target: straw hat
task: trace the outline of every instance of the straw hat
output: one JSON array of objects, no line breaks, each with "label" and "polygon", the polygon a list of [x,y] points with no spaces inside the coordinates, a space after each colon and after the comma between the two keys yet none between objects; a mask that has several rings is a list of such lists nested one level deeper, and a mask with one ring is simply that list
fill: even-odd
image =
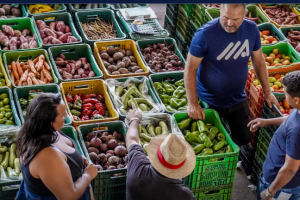
[{"label": "straw hat", "polygon": [[153,167],[161,174],[169,178],[176,179],[183,178],[189,175],[193,170],[195,166],[196,161],[196,157],[193,148],[183,139],[178,137],[174,134],[168,134],[170,135],[164,134],[156,137],[152,139],[149,145],[147,150],[149,159]]}]

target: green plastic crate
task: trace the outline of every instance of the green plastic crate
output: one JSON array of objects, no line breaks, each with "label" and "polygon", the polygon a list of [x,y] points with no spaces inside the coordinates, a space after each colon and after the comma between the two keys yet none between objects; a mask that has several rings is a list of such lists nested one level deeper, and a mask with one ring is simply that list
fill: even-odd
[{"label": "green plastic crate", "polygon": [[[183,63],[185,67],[186,62],[179,50],[176,44],[176,41],[172,38],[159,38],[157,39],[139,40],[136,42],[138,50],[140,54],[141,55],[142,55],[141,49],[144,48],[146,48],[149,44],[166,43],[168,45],[174,44],[174,50],[175,52]],[[145,65],[146,66],[148,67],[150,72],[153,73],[157,73],[155,72],[153,72],[149,66],[148,65],[143,56],[141,56],[141,57]]]},{"label": "green plastic crate", "polygon": [[179,6],[179,10],[181,8],[185,11],[186,15],[190,17],[192,14],[193,4],[180,4]]},{"label": "green plastic crate", "polygon": [[[0,22],[0,27],[3,25],[7,25],[11,26],[14,30],[20,30],[21,32],[25,29],[31,30],[30,31],[32,36],[37,33],[34,27],[33,20],[29,18],[25,17],[23,18],[11,18],[1,19]],[[26,49],[8,50],[2,50],[1,45],[0,46],[0,50],[1,54],[5,53],[6,52],[26,51],[31,50],[38,49],[42,48],[42,43],[37,39],[36,38],[37,46],[39,47],[32,49]]]},{"label": "green plastic crate", "polygon": [[[90,45],[91,45],[95,44],[93,43],[98,41],[119,40],[124,39],[127,37],[126,36],[121,29],[115,17],[115,16],[114,12],[108,9],[100,9],[102,10],[90,11],[85,11],[77,12],[75,13],[77,25],[77,27],[80,31],[80,33],[83,39],[84,43],[86,43]],[[87,37],[81,25],[81,23],[85,23],[89,21],[95,21],[97,16],[102,21],[113,23],[114,28],[116,31],[118,38],[111,39],[107,39],[91,40]]]},{"label": "green plastic crate", "polygon": [[169,32],[170,36],[170,37],[174,38],[175,36],[176,26],[173,24],[167,14],[165,17],[164,26],[164,28]]},{"label": "green plastic crate", "polygon": [[5,93],[9,95],[8,96],[10,103],[11,110],[13,117],[13,121],[16,126],[21,126],[21,122],[18,115],[17,110],[15,105],[13,96],[12,91],[10,88],[6,87],[1,87],[0,90],[0,94],[1,94]]},{"label": "green plastic crate", "polygon": [[106,4],[105,3],[103,8],[97,8],[83,9],[75,9],[73,5],[74,4],[67,4],[69,10],[72,15],[73,13],[73,15],[77,12],[85,11],[89,11],[92,10],[90,11],[105,9],[109,9],[110,6]]},{"label": "green plastic crate", "polygon": [[[160,102],[160,103],[164,108],[165,112],[172,114],[175,112],[170,112],[166,110],[166,108],[160,98],[158,94],[155,89],[154,84],[154,82],[162,82],[166,80],[173,84],[174,83],[179,80],[183,79],[184,78],[183,76],[184,72],[182,71],[177,71],[179,72],[175,72],[161,73],[151,74],[149,77],[150,82],[154,92],[157,98]],[[203,108],[207,108],[209,107],[207,103],[203,101],[201,101],[201,107]]]},{"label": "green plastic crate", "polygon": [[229,186],[225,188],[222,188],[216,187],[211,190],[213,191],[202,192],[192,191],[194,194],[197,200],[231,200],[232,190],[233,190],[233,186]]},{"label": "green plastic crate", "polygon": [[[121,5],[125,5],[123,4],[119,4],[120,6],[120,8],[117,8],[115,5],[117,4],[110,4],[110,9],[112,9],[114,11],[119,11],[121,9],[127,8],[123,6]],[[137,4],[136,8],[137,7],[148,7],[148,4]],[[128,5],[129,4],[125,4],[127,7],[128,8],[129,8]]]},{"label": "green plastic crate", "polygon": [[185,40],[178,30],[179,29],[176,29],[175,34],[175,39],[177,43],[177,45],[179,50],[182,54],[183,55],[187,53],[187,45],[188,45],[186,41],[187,39],[186,37],[186,40]]},{"label": "green plastic crate", "polygon": [[[138,76],[133,78],[140,80],[143,78],[146,78],[146,82],[148,90],[148,93],[155,103],[159,104],[160,108],[160,112],[164,112],[164,108],[161,104],[154,92],[150,84],[149,79],[145,76]],[[107,87],[108,93],[109,91],[110,98],[111,98],[115,108],[119,114],[120,118],[121,119],[125,119],[127,115],[122,114],[119,109],[116,105],[116,101],[115,103],[114,98],[112,95],[112,91]],[[126,82],[128,79],[128,77],[124,77],[126,78],[117,78],[113,80],[115,80],[119,82]],[[146,114],[142,116],[147,116]],[[105,80],[107,81],[110,79]]]},{"label": "green plastic crate", "polygon": [[145,25],[151,26],[154,31],[154,35],[141,35],[133,32],[131,25],[132,24],[134,20],[126,21],[120,12],[119,11],[116,13],[121,23],[121,25],[124,29],[126,33],[126,35],[128,35],[130,39],[136,40],[149,39],[163,37],[167,37],[169,36],[169,32],[161,26],[159,21],[156,19],[145,19],[143,23]]},{"label": "green plastic crate", "polygon": [[212,21],[215,17],[216,18],[220,16],[220,10],[218,9],[206,9],[205,12],[206,16],[208,21]]},{"label": "green plastic crate", "polygon": [[[12,4],[10,5],[15,5],[13,6],[18,5],[17,8],[19,8],[21,11],[21,16],[20,17],[16,17],[14,18],[19,18],[28,17],[28,14],[25,8],[25,5],[23,4]],[[2,21],[2,18],[1,19]]]},{"label": "green plastic crate", "polygon": [[[233,152],[220,154],[203,156],[196,156],[196,165],[193,172],[189,175],[189,187],[192,191],[203,192],[207,191],[211,191],[213,187],[224,188],[232,186],[234,181],[239,152],[239,148],[232,140],[226,130],[222,124],[217,111],[210,109],[205,109],[205,118],[204,123],[210,123],[217,127],[221,133],[224,133],[227,143],[232,146]],[[178,122],[188,117],[188,113],[183,112],[172,114],[176,125],[178,128]],[[219,159],[219,161],[212,161],[212,159]]]},{"label": "green plastic crate", "polygon": [[[16,52],[8,52],[3,54],[3,63],[7,74],[11,74],[8,71],[8,65],[10,65],[13,61],[17,61],[19,57],[19,62],[25,62],[29,60],[29,59],[34,60],[34,59],[42,54],[45,56],[45,60],[49,65],[51,69],[51,72],[50,72],[53,79],[53,83],[54,83],[58,84],[58,80],[54,73],[53,68],[50,62],[50,60],[48,56],[48,54],[45,49],[41,49],[37,50],[32,50]],[[11,83],[14,88],[22,87],[24,86],[16,86],[13,82],[10,76],[8,76]]]},{"label": "green plastic crate", "polygon": [[170,21],[172,24],[176,24],[177,22],[178,11],[176,12],[174,11],[172,7],[168,7],[167,5],[166,12],[166,16],[168,16]]},{"label": "green plastic crate", "polygon": [[77,137],[77,133],[75,128],[71,126],[65,126],[61,128],[61,132],[62,132],[66,135],[74,140],[78,149],[78,150],[82,156],[83,154],[84,156],[84,153],[81,147],[80,142]]},{"label": "green plastic crate", "polygon": [[[49,47],[56,46],[60,46],[68,44],[78,44],[82,42],[82,39],[78,33],[74,25],[72,18],[70,14],[65,12],[61,12],[63,13],[49,13],[33,16],[32,18],[34,22],[36,31],[37,33],[37,37],[42,45],[44,49],[48,49]],[[37,20],[41,20],[45,22],[48,26],[51,22],[62,21],[66,24],[65,25],[69,26],[72,33],[72,36],[76,37],[78,40],[77,42],[69,43],[57,44],[53,44],[49,45],[43,44],[43,41],[40,34],[37,26],[36,23]],[[46,19],[48,18],[55,18],[53,19]]]},{"label": "green plastic crate", "polygon": [[[271,22],[270,21],[264,14],[260,9],[258,6],[252,4],[248,4],[250,5],[247,5],[247,9],[250,13],[251,12],[253,18],[258,17],[259,19],[257,21],[258,26],[260,24]],[[248,14],[247,15],[248,17]]]},{"label": "green plastic crate", "polygon": [[194,26],[198,29],[202,26],[208,21],[207,16],[207,15],[197,12],[194,8],[193,13],[192,17],[191,15],[191,21],[196,25]]},{"label": "green plastic crate", "polygon": [[[92,182],[93,188],[94,196],[96,200],[111,199],[116,199],[125,200],[126,194],[125,196],[126,190],[126,175],[123,176],[113,177],[114,174],[125,173],[127,172],[127,169],[115,169],[113,170],[109,170],[99,171],[98,174]],[[81,145],[85,155],[90,162],[90,158],[87,151],[84,141],[85,136],[95,128],[97,130],[98,127],[102,128],[103,131],[109,131],[107,132],[116,131],[122,134],[123,136],[122,140],[125,141],[126,133],[126,127],[123,121],[115,121],[111,122],[97,123],[92,124],[80,125],[78,128],[78,134]]]},{"label": "green plastic crate", "polygon": [[[272,36],[278,39],[279,42],[283,42],[287,40],[286,39],[282,32],[281,33],[279,29],[278,31],[278,29],[274,24],[267,22],[268,23],[259,24],[258,27],[259,31],[269,30],[270,32],[270,36]],[[269,45],[273,45],[271,44],[265,44],[262,46]]]},{"label": "green plastic crate", "polygon": [[180,20],[181,24],[189,24],[189,22],[191,18],[191,17],[187,15],[187,14],[182,7],[179,7],[177,21],[177,29],[178,27],[178,23]]},{"label": "green plastic crate", "polygon": [[[194,4],[193,8],[191,9],[193,9],[192,16],[195,15],[199,16],[202,20],[207,21],[207,19],[205,13],[206,7],[201,5],[202,4]],[[212,9],[214,8],[209,8]]]},{"label": "green plastic crate", "polygon": [[[100,69],[94,57],[91,49],[89,45],[85,44],[79,44],[75,45],[68,45],[62,46],[50,47],[48,50],[51,62],[57,77],[60,82],[80,81],[81,80],[101,79],[103,78],[103,74]],[[55,63],[56,58],[60,56],[60,54],[66,55],[65,56],[67,60],[76,60],[79,58],[83,57],[87,58],[87,62],[89,62],[90,63],[92,68],[95,73],[95,77],[86,78],[74,79],[64,80],[61,76]]]},{"label": "green plastic crate", "polygon": [[259,136],[258,140],[260,144],[261,143],[266,147],[268,147],[272,139],[272,135],[271,137],[265,128],[260,128],[259,132]]},{"label": "green plastic crate", "polygon": [[[61,8],[62,6],[61,10],[57,10],[49,12],[46,13],[53,13],[62,12],[66,12],[67,10],[67,6],[66,8],[65,4],[61,4]],[[33,16],[39,15],[44,13],[32,14],[29,12],[29,4],[25,4],[24,6],[25,6],[26,11],[30,17]]]},{"label": "green plastic crate", "polygon": [[[295,31],[300,31],[300,26],[295,26],[291,27],[280,27],[279,30],[284,36],[286,40],[287,38],[287,36],[291,29],[293,29]],[[300,54],[299,51],[298,54]]]},{"label": "green plastic crate", "polygon": [[[24,98],[27,99],[29,95],[29,91],[32,90],[36,90],[41,89],[45,92],[50,93],[60,93],[61,95],[61,91],[58,85],[54,84],[49,84],[45,85],[41,85],[25,86],[14,89],[13,94],[14,92],[14,97],[16,105],[20,118],[22,125],[24,122],[24,118],[22,113],[22,109],[19,100],[20,98]],[[68,114],[65,120],[65,125],[70,125],[72,122],[72,120],[70,116]]]}]

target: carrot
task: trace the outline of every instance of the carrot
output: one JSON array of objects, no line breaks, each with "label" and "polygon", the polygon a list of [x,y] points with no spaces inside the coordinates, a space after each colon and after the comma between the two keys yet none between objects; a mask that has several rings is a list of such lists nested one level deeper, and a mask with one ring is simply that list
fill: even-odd
[{"label": "carrot", "polygon": [[23,86],[25,86],[29,84],[27,82],[23,82]]},{"label": "carrot", "polygon": [[11,69],[11,65],[8,65],[8,69],[10,70]]},{"label": "carrot", "polygon": [[16,80],[19,80],[19,75],[17,71],[17,67],[15,62],[14,61],[11,63],[12,67],[13,75],[15,76]]},{"label": "carrot", "polygon": [[34,85],[39,85],[39,83],[35,77],[33,77],[31,78]]},{"label": "carrot", "polygon": [[21,66],[19,62],[16,63],[17,65],[18,74],[21,76],[23,73],[22,67]]},{"label": "carrot", "polygon": [[39,57],[39,61],[37,63],[37,71],[40,71],[42,69],[45,58],[44,55],[40,55]]},{"label": "carrot", "polygon": [[48,79],[46,78],[44,78],[44,83],[48,83]]},{"label": "carrot", "polygon": [[40,75],[40,80],[44,80],[44,74],[42,69]]},{"label": "carrot", "polygon": [[32,78],[32,77],[36,77],[35,76],[31,71],[29,74],[28,72],[28,76]]},{"label": "carrot", "polygon": [[33,61],[29,60],[28,59],[28,63],[32,72],[37,75],[37,72],[34,66],[34,65]]},{"label": "carrot", "polygon": [[32,85],[32,81],[31,77],[28,76],[27,81],[28,85]]},{"label": "carrot", "polygon": [[21,78],[18,83],[18,86],[22,86],[22,83]]},{"label": "carrot", "polygon": [[45,60],[44,63],[44,67],[49,71],[51,71],[51,69],[47,62]]},{"label": "carrot", "polygon": [[23,70],[27,70],[29,67],[29,65],[23,65],[22,68]]},{"label": "carrot", "polygon": [[36,57],[33,61],[34,65],[35,64],[38,62],[39,58],[39,57],[40,56]]},{"label": "carrot", "polygon": [[15,80],[12,70],[10,73],[11,78],[13,83],[15,82]]},{"label": "carrot", "polygon": [[40,80],[38,80],[39,84],[44,84],[46,83]]},{"label": "carrot", "polygon": [[53,80],[53,79],[49,72],[44,68],[43,67],[43,72],[45,77],[50,81],[48,82],[52,82]]},{"label": "carrot", "polygon": [[16,80],[15,85],[18,85],[19,84],[19,80]]},{"label": "carrot", "polygon": [[28,70],[25,70],[25,71],[22,75],[20,79],[20,82],[25,82],[27,79],[28,74]]}]

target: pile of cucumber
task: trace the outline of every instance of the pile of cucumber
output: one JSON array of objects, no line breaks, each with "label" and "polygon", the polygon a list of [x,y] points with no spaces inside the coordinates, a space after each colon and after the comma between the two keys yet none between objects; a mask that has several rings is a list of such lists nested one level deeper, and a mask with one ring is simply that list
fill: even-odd
[{"label": "pile of cucumber", "polygon": [[0,179],[11,178],[18,178],[23,179],[22,174],[20,170],[20,164],[19,159],[16,155],[16,144],[14,143],[13,142],[10,146],[10,147],[0,145]]}]

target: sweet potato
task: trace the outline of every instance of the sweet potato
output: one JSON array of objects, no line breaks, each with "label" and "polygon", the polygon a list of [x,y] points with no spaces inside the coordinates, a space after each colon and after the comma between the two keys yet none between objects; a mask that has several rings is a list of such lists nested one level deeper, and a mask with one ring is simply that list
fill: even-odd
[{"label": "sweet potato", "polygon": [[10,36],[14,36],[14,32],[13,28],[7,25],[2,25],[2,31]]},{"label": "sweet potato", "polygon": [[13,7],[11,9],[11,14],[16,17],[20,17],[21,15],[21,10],[19,8]]},{"label": "sweet potato", "polygon": [[30,35],[31,33],[31,31],[27,29],[25,29],[22,31],[22,35],[25,36],[25,37]]},{"label": "sweet potato", "polygon": [[9,45],[9,40],[7,36],[3,34],[1,34],[0,37],[0,44],[5,47],[8,47]]},{"label": "sweet potato", "polygon": [[6,17],[5,14],[5,10],[2,8],[0,8],[0,17],[3,17],[1,16]]},{"label": "sweet potato", "polygon": [[53,31],[55,31],[55,22],[51,22],[49,25],[49,29]]},{"label": "sweet potato", "polygon": [[58,21],[56,25],[56,30],[61,32],[65,33],[65,31],[66,27],[64,22],[62,21]]},{"label": "sweet potato", "polygon": [[71,68],[71,74],[74,75],[75,73],[75,65],[72,63],[69,64]]},{"label": "sweet potato", "polygon": [[44,31],[44,33],[48,36],[50,36],[54,38],[58,38],[57,37],[54,31],[50,30],[52,29],[45,28]]},{"label": "sweet potato", "polygon": [[14,36],[19,38],[22,34],[21,33],[19,30],[14,30]]},{"label": "sweet potato", "polygon": [[79,40],[77,38],[73,36],[69,36],[67,40],[67,43],[71,43],[76,42]]},{"label": "sweet potato", "polygon": [[12,37],[9,42],[9,49],[12,50],[16,50],[17,48],[17,37]]},{"label": "sweet potato", "polygon": [[38,28],[38,30],[42,30],[46,28],[46,23],[45,22],[41,20],[37,20],[36,23],[36,24]]},{"label": "sweet potato", "polygon": [[75,70],[78,70],[82,65],[82,61],[80,60],[78,60],[75,65]]},{"label": "sweet potato", "polygon": [[11,5],[7,5],[9,4],[2,6],[2,7],[5,11],[5,15],[11,15]]},{"label": "sweet potato", "polygon": [[73,78],[72,74],[71,74],[67,72],[63,71],[63,79],[72,79]]},{"label": "sweet potato", "polygon": [[27,43],[28,45],[28,40],[22,35],[21,34],[20,39],[21,44]]},{"label": "sweet potato", "polygon": [[48,38],[50,38],[49,41],[51,41],[52,44],[62,44],[62,42],[58,39],[51,36]]},{"label": "sweet potato", "polygon": [[90,71],[88,75],[88,77],[94,77],[95,75],[94,71]]},{"label": "sweet potato", "polygon": [[46,38],[47,36],[44,32],[44,30],[39,30],[40,35],[42,39]]},{"label": "sweet potato", "polygon": [[68,41],[68,37],[72,35],[72,33],[67,33],[65,34],[60,37],[59,38],[60,41],[64,43],[66,43]]},{"label": "sweet potato", "polygon": [[45,37],[43,40],[43,44],[48,44],[49,38],[50,37]]},{"label": "sweet potato", "polygon": [[65,26],[65,33],[67,33],[71,32],[71,30],[69,26]]},{"label": "sweet potato", "polygon": [[28,43],[25,43],[21,44],[19,49],[28,49],[29,47]]},{"label": "sweet potato", "polygon": [[57,38],[59,38],[63,35],[65,34],[63,32],[55,31],[55,32],[57,36]]}]

